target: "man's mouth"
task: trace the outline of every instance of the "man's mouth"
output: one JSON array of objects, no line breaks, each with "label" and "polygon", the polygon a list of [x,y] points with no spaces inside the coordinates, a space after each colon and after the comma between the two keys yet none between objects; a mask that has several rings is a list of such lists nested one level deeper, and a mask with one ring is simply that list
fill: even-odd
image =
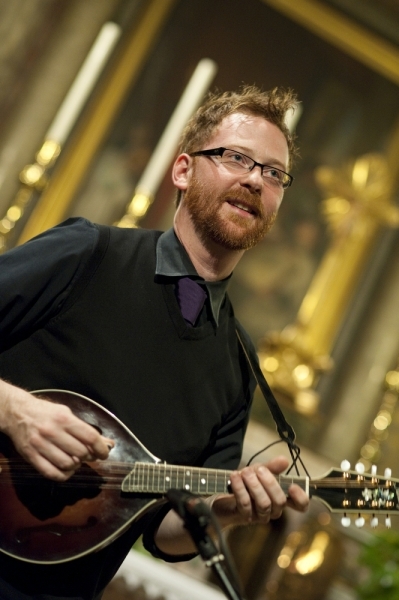
[{"label": "man's mouth", "polygon": [[245,204],[239,201],[228,200],[228,203],[233,206],[237,208],[255,216],[257,215],[257,211],[251,206],[247,204]]}]

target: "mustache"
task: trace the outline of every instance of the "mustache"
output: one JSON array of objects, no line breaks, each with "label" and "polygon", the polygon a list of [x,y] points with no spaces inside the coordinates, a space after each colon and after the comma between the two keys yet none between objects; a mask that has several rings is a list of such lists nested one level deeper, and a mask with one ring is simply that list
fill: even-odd
[{"label": "mustache", "polygon": [[248,190],[242,188],[234,190],[227,192],[222,193],[219,197],[220,204],[226,201],[236,201],[248,206],[251,210],[255,212],[257,216],[264,216],[264,209],[263,204],[261,200],[261,195],[256,192],[251,192]]}]

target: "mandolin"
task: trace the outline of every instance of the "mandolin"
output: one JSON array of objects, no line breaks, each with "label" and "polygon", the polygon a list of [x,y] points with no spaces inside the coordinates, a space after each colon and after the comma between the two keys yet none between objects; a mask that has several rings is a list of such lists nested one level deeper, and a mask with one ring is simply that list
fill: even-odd
[{"label": "mandolin", "polygon": [[[166,501],[165,494],[171,489],[183,489],[200,496],[229,492],[230,471],[166,464],[150,453],[126,426],[110,412],[94,401],[73,392],[58,390],[43,390],[32,393],[51,401],[68,405],[77,416],[93,426],[105,436],[117,441],[106,460],[85,463],[68,481],[60,483],[41,477],[15,450],[9,438],[0,433],[0,551],[20,560],[40,564],[63,563],[96,551],[109,544],[120,535],[137,519],[152,507]],[[331,512],[344,513],[343,524],[349,526],[349,513],[357,514],[356,525],[361,526],[364,522],[363,513],[372,515],[371,524],[375,527],[378,513],[384,514],[389,527],[389,515],[398,512],[398,480],[392,479],[388,471],[382,480],[376,473],[366,475],[360,471],[349,471],[349,465],[342,465],[344,469],[332,469],[320,479],[281,475],[276,478],[286,493],[292,483],[298,484],[311,497],[320,499]]]}]

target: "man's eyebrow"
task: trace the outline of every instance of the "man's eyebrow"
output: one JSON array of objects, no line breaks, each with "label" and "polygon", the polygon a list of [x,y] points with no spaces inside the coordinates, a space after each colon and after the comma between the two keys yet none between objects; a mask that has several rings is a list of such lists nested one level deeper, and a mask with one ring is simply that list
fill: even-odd
[{"label": "man's eyebrow", "polygon": [[[269,166],[274,166],[278,168],[281,168],[285,172],[288,167],[278,159],[271,158],[270,160],[266,162],[261,164]],[[252,159],[252,160],[256,160],[251,155],[251,150],[243,146],[240,146],[240,144],[236,144],[235,147],[231,148],[232,150],[236,150],[246,155]],[[254,161],[257,162],[259,161]]]}]

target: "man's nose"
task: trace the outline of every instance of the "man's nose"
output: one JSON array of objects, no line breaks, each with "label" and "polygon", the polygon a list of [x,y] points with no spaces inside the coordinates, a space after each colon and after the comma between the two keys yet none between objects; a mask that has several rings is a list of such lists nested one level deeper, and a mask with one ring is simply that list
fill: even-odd
[{"label": "man's nose", "polygon": [[245,185],[246,187],[250,187],[260,194],[262,191],[264,183],[262,175],[262,167],[259,165],[255,165],[251,170],[244,172],[241,178],[242,185]]}]

